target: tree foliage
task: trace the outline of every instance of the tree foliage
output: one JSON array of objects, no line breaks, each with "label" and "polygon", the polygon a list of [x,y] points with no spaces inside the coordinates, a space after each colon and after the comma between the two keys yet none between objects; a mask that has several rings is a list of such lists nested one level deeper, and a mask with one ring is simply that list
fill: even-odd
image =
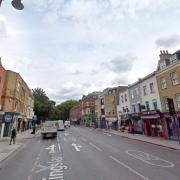
[{"label": "tree foliage", "polygon": [[45,92],[42,88],[36,88],[32,90],[34,98],[34,111],[36,115],[37,115],[39,120],[43,120],[43,121],[51,118],[53,114],[55,104],[54,106],[55,101],[54,103],[54,101],[50,101]]},{"label": "tree foliage", "polygon": [[74,100],[68,100],[64,102],[59,105],[56,106],[54,110],[53,119],[57,120],[60,119],[64,120],[64,121],[68,119],[69,118],[69,114],[70,110],[74,105],[78,103],[78,101]]},{"label": "tree foliage", "polygon": [[32,90],[34,97],[34,109],[36,116],[37,114],[38,119],[43,121],[48,120],[60,120],[58,119],[66,120],[69,118],[69,114],[70,110],[78,101],[74,100],[68,100],[56,106],[55,107],[55,102],[49,99],[45,92],[42,88],[36,88]]}]

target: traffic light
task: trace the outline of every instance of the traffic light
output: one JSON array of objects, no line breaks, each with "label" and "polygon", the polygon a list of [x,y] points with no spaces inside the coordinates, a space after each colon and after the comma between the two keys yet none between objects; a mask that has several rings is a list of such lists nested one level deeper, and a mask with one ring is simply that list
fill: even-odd
[{"label": "traffic light", "polygon": [[170,116],[172,116],[176,114],[175,108],[174,107],[174,103],[172,98],[167,98],[167,102],[169,110]]}]

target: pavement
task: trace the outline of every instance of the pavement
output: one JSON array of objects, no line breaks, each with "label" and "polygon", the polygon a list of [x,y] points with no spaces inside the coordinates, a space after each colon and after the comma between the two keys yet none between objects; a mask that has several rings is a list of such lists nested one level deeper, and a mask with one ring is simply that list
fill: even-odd
[{"label": "pavement", "polygon": [[[16,144],[9,145],[10,139],[10,137],[1,138],[0,141],[0,163],[7,158],[17,150],[25,143],[22,142],[26,139],[32,138],[36,135],[31,134],[32,130],[26,130],[26,131],[19,133],[17,133],[16,142]],[[39,132],[36,133],[36,134],[37,135]]]},{"label": "pavement", "polygon": [[122,137],[123,137],[127,138],[141,141],[149,143],[154,144],[165,147],[177,150],[180,150],[180,145],[178,141],[172,140],[168,140],[163,138],[157,137],[149,137],[144,135],[138,134],[133,134],[125,132],[116,131],[111,129],[111,130],[98,129],[108,133],[110,133],[121,136]]},{"label": "pavement", "polygon": [[127,180],[179,180],[180,174],[179,170],[180,168],[180,151],[145,142],[123,137],[112,133],[101,131],[97,129],[78,127],[72,127],[63,131],[59,131],[57,138],[51,139],[42,139],[40,135],[24,140],[24,146],[14,153],[15,154],[1,163],[0,172],[0,179],[5,180],[80,180]]}]

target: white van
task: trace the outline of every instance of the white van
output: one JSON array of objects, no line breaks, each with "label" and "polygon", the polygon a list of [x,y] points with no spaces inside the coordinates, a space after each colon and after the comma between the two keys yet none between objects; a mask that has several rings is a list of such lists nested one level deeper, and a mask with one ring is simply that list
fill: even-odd
[{"label": "white van", "polygon": [[70,121],[65,121],[65,125],[64,123],[65,128],[70,128]]},{"label": "white van", "polygon": [[58,131],[64,131],[65,130],[64,125],[64,124],[63,120],[58,120]]},{"label": "white van", "polygon": [[52,137],[52,138],[57,136],[57,121],[46,121],[43,125],[41,133],[43,139],[44,138],[48,138]]}]

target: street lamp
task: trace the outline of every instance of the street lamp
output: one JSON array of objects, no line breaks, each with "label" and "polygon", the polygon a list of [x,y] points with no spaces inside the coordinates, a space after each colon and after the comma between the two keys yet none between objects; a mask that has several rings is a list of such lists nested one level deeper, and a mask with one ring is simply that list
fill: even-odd
[{"label": "street lamp", "polygon": [[[23,10],[24,9],[24,5],[22,4],[21,0],[12,0],[12,2],[11,3],[14,8],[18,10]],[[0,6],[1,8],[1,4],[3,0],[0,0]]]}]

